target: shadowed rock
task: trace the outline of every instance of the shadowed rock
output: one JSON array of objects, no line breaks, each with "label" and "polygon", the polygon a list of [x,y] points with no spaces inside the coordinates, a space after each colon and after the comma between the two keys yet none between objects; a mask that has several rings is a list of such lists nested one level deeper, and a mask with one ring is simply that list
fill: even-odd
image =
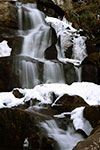
[{"label": "shadowed rock", "polygon": [[84,100],[84,99],[79,96],[75,95],[73,96],[67,95],[69,94],[65,94],[56,101],[58,102],[55,102],[52,108],[57,109],[55,110],[59,110],[57,111],[61,113],[63,112],[67,112],[65,111],[70,112],[76,108],[79,107],[83,106],[87,106],[88,105]]}]

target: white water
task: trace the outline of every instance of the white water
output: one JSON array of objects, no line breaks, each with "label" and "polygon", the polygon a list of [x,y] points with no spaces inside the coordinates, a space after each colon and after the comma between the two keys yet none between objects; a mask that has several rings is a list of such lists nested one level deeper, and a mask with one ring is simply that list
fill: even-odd
[{"label": "white water", "polygon": [[[51,31],[49,26],[47,25],[46,24],[44,18],[45,17],[43,13],[39,11],[36,7],[36,4],[24,4],[17,2],[18,10],[18,19],[19,25],[20,35],[24,37],[24,39],[22,47],[22,55],[26,55],[35,58],[44,58],[44,52],[51,44]],[[24,24],[23,22],[24,20]]]},{"label": "white water", "polygon": [[[64,77],[63,70],[63,66],[58,64],[59,63],[48,62],[44,60],[44,52],[51,44],[52,31],[50,27],[50,26],[47,25],[45,21],[45,15],[36,8],[36,4],[23,4],[19,2],[17,2],[18,11],[18,15],[19,29],[18,34],[24,38],[23,44],[22,47],[22,51],[20,55],[23,55],[31,57],[37,59],[38,61],[42,61],[40,60],[43,59],[44,65],[43,82],[46,83],[64,83]],[[24,61],[22,67],[22,71],[24,76],[23,77],[21,72],[20,76],[20,80],[23,86],[29,88],[37,84],[39,84],[38,79],[35,77],[38,77],[38,72],[34,73],[32,73],[32,63],[27,63],[29,62]],[[30,85],[30,81],[31,79],[35,79],[33,80],[32,81]],[[30,77],[30,73],[33,77],[34,74],[34,78],[32,77]],[[34,70],[33,68],[33,72],[37,70],[36,69]],[[23,22],[24,20],[24,24]],[[35,81],[36,79],[36,83]],[[27,72],[28,71],[30,72]]]},{"label": "white water", "polygon": [[62,64],[59,64],[55,62],[45,61],[44,66],[44,83],[65,83],[64,77],[63,68]]},{"label": "white water", "polygon": [[[44,14],[36,8],[36,4],[32,4],[28,3],[29,4],[23,4],[17,1],[18,13],[19,31],[19,35],[23,37],[24,39],[22,47],[22,51],[20,55],[23,55],[31,57],[38,60],[39,61],[43,60],[44,63],[43,80],[44,83],[65,83],[63,67],[62,65],[50,61],[46,61],[44,58],[44,51],[51,45],[52,31],[50,27],[46,23],[46,22],[52,26],[55,29],[58,39],[56,46],[58,53],[58,59],[62,62],[67,63],[65,62],[77,63],[77,65],[81,64],[82,60],[87,56],[86,51],[86,47],[85,42],[86,38],[84,36],[80,36],[80,35],[77,30],[73,28],[71,23],[69,22],[64,18],[62,21],[56,18],[50,17],[46,17],[46,20]],[[72,55],[71,59],[65,58],[65,52],[71,45],[72,47]],[[79,68],[75,68],[79,83],[81,80],[81,69]],[[27,77],[22,80],[19,80],[25,82],[25,86],[27,82],[27,87],[28,87],[30,80],[29,82]],[[24,69],[28,65],[23,65],[24,68],[21,70],[25,71],[29,69]],[[23,73],[23,74],[27,74],[29,73],[24,72]],[[38,77],[38,71],[36,74],[37,74]],[[34,81],[31,83],[35,83]],[[37,84],[40,82],[36,82]],[[24,80],[26,79],[27,81]],[[38,79],[33,79],[36,80]]]},{"label": "white water", "polygon": [[47,132],[49,137],[53,138],[57,143],[58,145],[59,146],[55,149],[58,150],[72,150],[73,148],[76,144],[77,143],[80,141],[82,141],[84,139],[83,136],[77,133],[76,132],[73,126],[72,125],[68,125],[67,131],[64,130],[58,127],[58,126],[54,120],[48,120],[46,121],[41,123],[41,126],[46,129]]}]

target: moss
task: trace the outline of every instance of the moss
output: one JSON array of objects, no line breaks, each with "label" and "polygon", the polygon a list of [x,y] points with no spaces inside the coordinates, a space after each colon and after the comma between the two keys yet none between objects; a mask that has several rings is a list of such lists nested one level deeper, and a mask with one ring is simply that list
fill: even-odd
[{"label": "moss", "polygon": [[73,9],[72,9],[68,11],[66,11],[66,18],[74,24],[72,25],[76,28],[82,28],[84,30],[88,30],[90,34],[92,31],[92,34],[96,34],[94,33],[96,32],[98,28],[100,23],[100,19],[97,18],[97,15],[100,14],[100,1],[95,0],[95,3],[94,1],[90,2],[89,2],[86,0],[84,0],[81,4],[77,3],[73,3]]}]

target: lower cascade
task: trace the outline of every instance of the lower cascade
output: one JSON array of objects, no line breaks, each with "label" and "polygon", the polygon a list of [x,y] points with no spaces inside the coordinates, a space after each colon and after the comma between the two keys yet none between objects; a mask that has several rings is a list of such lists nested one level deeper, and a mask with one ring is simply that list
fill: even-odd
[{"label": "lower cascade", "polygon": [[[43,6],[43,12],[38,9],[38,3],[45,3],[43,2],[37,2],[31,3],[12,1],[11,3],[17,11],[18,27],[13,35],[7,34],[9,35],[1,34],[5,41],[0,42],[0,69],[1,67],[0,76],[0,150],[86,150],[84,149],[91,150],[96,148],[100,149],[100,144],[95,143],[100,140],[96,134],[98,133],[100,117],[100,85],[90,82],[83,82],[83,70],[87,71],[88,67],[85,68],[86,63],[91,66],[91,62],[87,58],[86,44],[85,42],[87,38],[81,34],[84,31],[73,28],[72,24],[66,20],[65,16],[58,15],[55,19],[49,12],[55,13],[58,9],[57,5],[51,4],[54,2],[63,5],[65,1],[52,1],[50,5],[54,5],[55,10],[49,9],[49,5]],[[94,64],[94,69],[97,73],[95,76],[99,76],[96,68]],[[93,144],[90,139],[94,140]],[[92,143],[88,146],[89,142]],[[48,8],[48,14],[46,12]],[[94,143],[95,147],[92,147]],[[84,144],[85,139],[86,143]]]},{"label": "lower cascade", "polygon": [[57,142],[56,149],[59,150],[72,150],[72,149],[79,141],[85,139],[82,137],[83,136],[77,133],[74,132],[76,132],[73,126],[71,125],[70,124],[67,128],[67,131],[64,130],[59,128],[54,120],[48,120],[50,121],[46,121],[40,124],[47,130],[48,134],[48,136],[52,138]]}]

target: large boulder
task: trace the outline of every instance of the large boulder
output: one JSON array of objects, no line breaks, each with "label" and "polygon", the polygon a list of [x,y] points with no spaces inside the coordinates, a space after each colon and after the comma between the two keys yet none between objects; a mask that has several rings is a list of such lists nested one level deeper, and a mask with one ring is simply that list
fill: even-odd
[{"label": "large boulder", "polygon": [[64,16],[64,12],[59,6],[55,5],[53,1],[51,0],[37,0],[37,5],[38,9],[39,9],[44,12],[49,16],[56,17],[60,16],[63,17]]},{"label": "large boulder", "polygon": [[99,150],[100,148],[100,125],[95,129],[93,130],[91,135],[85,140],[83,141],[78,143],[75,148],[72,149],[75,150]]},{"label": "large boulder", "polygon": [[57,59],[57,50],[55,45],[54,45],[50,46],[50,47],[46,49],[44,54],[46,59],[50,60],[54,60]]},{"label": "large boulder", "polygon": [[83,112],[84,117],[90,122],[93,128],[95,128],[97,125],[100,119],[100,106],[89,106],[85,107],[85,108]]},{"label": "large boulder", "polygon": [[39,130],[38,126],[36,125],[36,121],[34,117],[28,113],[27,112],[16,109],[2,108],[4,109],[0,109],[0,142],[1,140],[0,145],[0,147],[12,148],[16,148],[21,149],[23,145],[25,138],[27,138],[34,134],[36,134]]},{"label": "large boulder", "polygon": [[0,26],[10,28],[14,28],[15,30],[18,26],[18,22],[17,19],[18,21],[17,17],[18,19],[17,14],[17,6],[16,8],[15,4],[12,3],[7,1],[3,2],[4,1],[0,2]]},{"label": "large boulder", "polygon": [[53,105],[52,108],[58,110],[58,112],[62,113],[63,112],[70,112],[76,108],[79,107],[84,106],[88,106],[88,105],[84,100],[84,99],[79,96],[75,95],[73,96],[66,94],[65,94],[57,100]]},{"label": "large boulder", "polygon": [[82,63],[82,80],[84,81],[93,82],[97,84],[100,84],[100,77],[99,79],[100,75],[100,53],[93,53],[91,54],[84,59]]},{"label": "large boulder", "polygon": [[63,64],[64,72],[65,78],[65,82],[68,84],[72,84],[73,82],[77,82],[78,80],[78,78],[74,65],[70,63],[65,63],[67,64]]},{"label": "large boulder", "polygon": [[[2,108],[4,109],[0,109],[0,146],[0,150],[22,150],[25,148],[25,150],[26,150],[26,148],[32,150],[42,150],[46,149],[50,150],[54,150],[55,141],[51,138],[48,137],[47,134],[44,129],[40,126],[40,122],[42,122],[46,119],[49,119],[49,117],[47,117],[44,115],[37,113],[33,111],[24,111],[20,109],[10,108]],[[27,144],[24,143],[28,142],[27,143]]]}]

